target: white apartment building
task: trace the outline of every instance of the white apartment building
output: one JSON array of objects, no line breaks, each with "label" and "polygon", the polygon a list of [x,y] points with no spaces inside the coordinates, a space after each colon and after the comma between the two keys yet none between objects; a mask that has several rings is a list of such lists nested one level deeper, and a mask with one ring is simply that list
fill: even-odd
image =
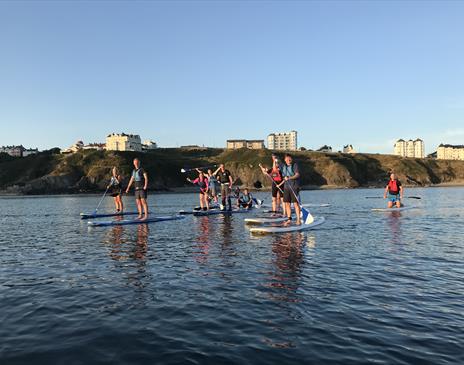
[{"label": "white apartment building", "polygon": [[142,152],[142,146],[141,139],[139,135],[135,135],[122,133],[120,134],[112,133],[106,137],[106,149],[110,151],[129,151]]},{"label": "white apartment building", "polygon": [[437,159],[458,160],[464,160],[464,145],[458,145],[440,144],[438,148],[437,149]]},{"label": "white apartment building", "polygon": [[350,144],[349,144],[343,147],[343,153],[352,154],[356,153],[356,152],[352,145]]},{"label": "white apartment building", "polygon": [[414,140],[411,139],[407,141],[400,139],[395,143],[394,148],[394,154],[400,156],[404,157],[421,158],[425,158],[425,145],[422,139],[418,139]]},{"label": "white apartment building", "polygon": [[267,138],[268,145],[268,149],[274,150],[295,151],[298,149],[297,138],[297,131],[289,131],[291,132],[275,133],[269,134]]}]

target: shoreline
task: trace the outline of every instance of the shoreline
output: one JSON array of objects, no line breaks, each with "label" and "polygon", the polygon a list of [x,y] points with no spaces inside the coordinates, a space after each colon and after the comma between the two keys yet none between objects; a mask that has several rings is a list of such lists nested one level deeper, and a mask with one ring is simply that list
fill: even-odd
[{"label": "shoreline", "polygon": [[[67,196],[71,197],[78,196],[89,196],[102,195],[105,191],[82,192],[52,193],[36,194],[26,194],[0,191],[0,198],[7,197],[31,197],[60,196],[62,197]],[[363,189],[367,190],[384,189],[384,185],[378,186],[363,186],[355,187],[331,185],[327,185],[317,186],[309,185],[301,187],[301,191],[317,191],[340,190],[359,190]],[[174,187],[176,188],[166,189],[149,190],[149,193],[154,194],[190,194],[199,192],[196,188],[190,187]],[[460,182],[454,182],[434,184],[425,186],[409,185],[404,185],[407,189],[430,188],[443,188],[464,187],[464,181]],[[253,192],[270,192],[271,188],[254,189],[256,188],[248,188]],[[128,196],[133,196],[131,192]],[[239,188],[244,189],[244,186]]]}]

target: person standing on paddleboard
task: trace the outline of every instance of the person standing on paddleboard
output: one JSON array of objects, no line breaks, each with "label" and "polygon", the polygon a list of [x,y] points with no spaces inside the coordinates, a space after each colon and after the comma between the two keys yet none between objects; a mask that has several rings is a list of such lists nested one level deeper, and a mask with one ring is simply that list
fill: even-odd
[{"label": "person standing on paddleboard", "polygon": [[387,207],[391,209],[394,205],[398,208],[402,208],[402,201],[404,194],[404,190],[400,181],[399,181],[394,173],[390,174],[390,179],[385,189],[384,194],[384,199],[388,199],[388,203]]},{"label": "person standing on paddleboard", "polygon": [[[270,176],[273,182],[272,185],[272,211],[275,213],[280,213],[280,208],[283,196],[283,195],[279,186],[283,181],[283,178],[280,170],[279,161],[277,155],[273,153],[272,156],[272,168],[269,169],[260,165],[262,172],[266,175]],[[284,213],[285,215],[285,210]]]},{"label": "person standing on paddleboard", "polygon": [[283,200],[286,214],[290,223],[291,219],[291,204],[293,203],[295,208],[296,218],[296,224],[299,225],[301,224],[301,208],[299,204],[299,192],[300,188],[299,186],[300,174],[298,165],[294,162],[292,156],[286,153],[284,163],[280,165],[280,169],[283,179]]},{"label": "person standing on paddleboard", "polygon": [[212,174],[217,177],[221,185],[221,189],[222,203],[221,210],[224,210],[226,206],[226,200],[228,204],[228,210],[231,211],[232,209],[230,194],[233,184],[233,180],[230,171],[226,169],[224,164],[220,164],[219,168]]},{"label": "person standing on paddleboard", "polygon": [[136,204],[137,204],[138,215],[137,219],[145,220],[148,216],[147,196],[148,180],[148,174],[141,166],[140,160],[136,157],[133,161],[134,167],[131,178],[128,185],[126,190],[126,194],[128,193],[132,185],[134,183]]},{"label": "person standing on paddleboard", "polygon": [[208,178],[205,175],[201,170],[197,169],[199,176],[194,181],[189,178],[186,180],[198,186],[200,190],[199,192],[200,208],[205,211],[209,210],[208,192],[209,184]]},{"label": "person standing on paddleboard", "polygon": [[209,183],[208,190],[209,194],[215,203],[217,204],[218,200],[216,187],[217,181],[216,177],[213,174],[212,170],[210,169],[209,168],[207,172],[207,176]]},{"label": "person standing on paddleboard", "polygon": [[112,176],[109,184],[107,187],[108,190],[111,189],[111,194],[110,194],[114,199],[117,214],[118,213],[123,213],[122,190],[121,181],[122,183],[122,176],[121,176],[117,167],[113,167],[112,172]]}]

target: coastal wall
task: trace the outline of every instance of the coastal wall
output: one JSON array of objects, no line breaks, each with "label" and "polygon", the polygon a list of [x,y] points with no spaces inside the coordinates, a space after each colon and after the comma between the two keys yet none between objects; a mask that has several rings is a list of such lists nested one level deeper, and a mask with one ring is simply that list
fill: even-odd
[{"label": "coastal wall", "polygon": [[[127,181],[132,169],[132,160],[135,156],[140,158],[150,177],[149,188],[156,190],[168,190],[187,189],[192,186],[185,181],[186,176],[194,177],[194,172],[188,175],[180,173],[181,168],[204,166],[224,162],[234,177],[238,177],[236,184],[253,188],[270,188],[270,183],[257,166],[260,162],[269,166],[271,159],[271,151],[267,150],[179,149],[158,149],[147,153],[99,151],[85,151],[64,155],[47,152],[22,158],[14,158],[1,154],[0,159],[0,192],[4,194],[50,194],[95,192],[103,190],[110,179],[110,171],[113,166],[118,166]],[[390,172],[394,171],[403,183],[410,186],[429,186],[439,184],[464,184],[464,161],[454,161],[406,158],[390,155],[295,152],[294,157],[299,164],[302,172],[302,185],[307,188],[347,188],[384,186]]]}]

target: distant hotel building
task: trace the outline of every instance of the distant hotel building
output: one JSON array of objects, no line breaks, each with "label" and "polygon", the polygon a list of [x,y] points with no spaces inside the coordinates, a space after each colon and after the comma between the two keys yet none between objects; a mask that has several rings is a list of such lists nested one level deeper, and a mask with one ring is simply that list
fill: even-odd
[{"label": "distant hotel building", "polygon": [[238,149],[242,148],[255,149],[263,149],[265,148],[264,144],[264,140],[227,140],[227,149]]},{"label": "distant hotel building", "polygon": [[295,151],[298,149],[297,140],[297,131],[289,131],[291,132],[279,133],[275,133],[269,134],[267,140],[268,144],[268,148],[272,150]]},{"label": "distant hotel building", "polygon": [[343,153],[352,154],[356,153],[356,152],[351,144],[344,146],[343,149]]},{"label": "distant hotel building", "polygon": [[5,153],[11,156],[16,157],[26,157],[30,155],[36,154],[38,153],[38,149],[26,149],[21,145],[19,146],[4,146],[0,147],[0,153]]},{"label": "distant hotel building", "polygon": [[114,133],[106,136],[106,149],[110,151],[129,151],[142,152],[142,145],[140,136],[138,135],[127,134],[123,133],[119,134]]},{"label": "distant hotel building", "polygon": [[406,141],[400,138],[394,145],[394,154],[400,156],[404,157],[421,158],[425,158],[425,146],[423,140],[419,139]]},{"label": "distant hotel building", "polygon": [[440,144],[437,150],[437,159],[458,160],[464,160],[464,145],[458,145]]}]

